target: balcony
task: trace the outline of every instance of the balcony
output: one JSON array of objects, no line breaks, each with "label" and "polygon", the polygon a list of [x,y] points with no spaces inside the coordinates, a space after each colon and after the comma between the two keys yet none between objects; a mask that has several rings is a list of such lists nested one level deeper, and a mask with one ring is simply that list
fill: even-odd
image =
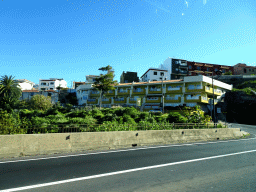
[{"label": "balcony", "polygon": [[148,94],[157,94],[155,93],[161,94],[162,93],[162,89],[160,88],[150,88],[148,92]]},{"label": "balcony", "polygon": [[126,103],[127,99],[125,98],[116,98],[118,99],[114,99],[114,104],[122,103]]},{"label": "balcony", "polygon": [[177,74],[187,75],[188,73],[188,71],[183,70],[179,70],[178,69]]},{"label": "balcony", "polygon": [[119,90],[118,93],[118,95],[129,95],[130,93],[130,91],[128,90]]},{"label": "balcony", "polygon": [[182,93],[182,87],[168,87],[166,91],[166,93]]},{"label": "balcony", "polygon": [[200,92],[204,91],[204,90],[202,86],[194,86],[194,88],[187,87],[185,88],[185,92]]},{"label": "balcony", "polygon": [[146,93],[145,89],[141,89],[137,90],[133,90],[133,95],[145,95]]},{"label": "balcony", "polygon": [[102,104],[111,104],[111,99],[102,99]]},{"label": "balcony", "polygon": [[[213,94],[212,88],[210,87],[205,86],[204,89],[205,92],[211,94]],[[222,95],[222,91],[218,89],[214,89],[214,94],[218,96],[221,96]]]},{"label": "balcony", "polygon": [[135,98],[129,98],[129,103],[136,103],[137,99]]},{"label": "balcony", "polygon": [[90,96],[94,97],[92,96],[100,96],[100,92],[98,91],[92,91],[90,95]]},{"label": "balcony", "polygon": [[98,99],[88,99],[87,102],[87,104],[98,104]]},{"label": "balcony", "polygon": [[180,103],[181,101],[181,97],[175,97],[177,98],[173,97],[165,97],[164,100],[165,103]]},{"label": "balcony", "polygon": [[115,96],[115,91],[111,90],[109,91],[104,95],[109,96]]},{"label": "balcony", "polygon": [[152,99],[148,98],[146,99],[146,103],[160,103],[161,101],[161,97],[157,97],[157,99]]}]

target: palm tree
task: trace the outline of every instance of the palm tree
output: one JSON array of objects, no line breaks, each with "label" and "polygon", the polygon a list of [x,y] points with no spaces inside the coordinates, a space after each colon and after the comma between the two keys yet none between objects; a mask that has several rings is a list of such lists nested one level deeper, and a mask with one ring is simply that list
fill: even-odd
[{"label": "palm tree", "polygon": [[13,106],[14,102],[18,100],[21,95],[22,92],[20,87],[18,83],[18,81],[14,80],[14,78],[13,76],[9,76],[9,78],[7,75],[3,76],[2,76],[0,80],[0,105],[3,106]]}]

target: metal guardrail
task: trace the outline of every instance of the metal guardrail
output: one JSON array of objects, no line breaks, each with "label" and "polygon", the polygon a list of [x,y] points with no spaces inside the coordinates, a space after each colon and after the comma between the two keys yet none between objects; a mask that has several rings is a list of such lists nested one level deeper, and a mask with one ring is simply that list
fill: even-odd
[{"label": "metal guardrail", "polygon": [[[128,131],[130,130],[135,131],[158,130],[162,130],[185,129],[195,129],[206,128],[210,129],[215,127],[213,123],[202,124],[192,123],[165,123],[161,124],[153,123],[147,123],[143,125],[125,124],[112,125],[106,124],[71,124],[51,125],[31,126],[25,125],[13,126],[6,128],[6,125],[4,125],[4,129],[0,123],[0,135],[21,134],[34,134],[55,133],[61,133],[84,132],[93,132],[116,131]],[[224,124],[222,127],[225,127]],[[228,124],[226,127],[229,127]]]}]

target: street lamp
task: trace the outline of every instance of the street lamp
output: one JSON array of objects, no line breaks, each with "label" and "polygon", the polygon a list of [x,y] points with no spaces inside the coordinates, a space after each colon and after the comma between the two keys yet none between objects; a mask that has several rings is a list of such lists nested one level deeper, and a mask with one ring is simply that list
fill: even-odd
[{"label": "street lamp", "polygon": [[[213,76],[213,70],[212,73],[212,83],[213,97],[213,105],[212,103],[213,108],[213,112],[212,116],[214,123],[214,127],[217,128],[216,126],[216,122],[215,115],[216,117],[215,113],[215,109],[214,96],[214,91]],[[218,76],[222,74],[222,71],[220,70],[218,70],[215,72]]]}]

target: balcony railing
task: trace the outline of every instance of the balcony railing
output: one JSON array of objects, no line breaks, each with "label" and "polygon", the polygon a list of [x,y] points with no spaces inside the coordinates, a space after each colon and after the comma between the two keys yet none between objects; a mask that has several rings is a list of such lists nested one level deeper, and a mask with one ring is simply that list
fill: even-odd
[{"label": "balcony railing", "polygon": [[89,99],[86,101],[91,102],[95,102],[97,100],[95,99]]},{"label": "balcony railing", "polygon": [[198,100],[200,96],[188,97],[187,95],[186,99],[189,100]]},{"label": "balcony railing", "polygon": [[133,92],[143,92],[143,90],[133,90]]},{"label": "balcony railing", "polygon": [[109,101],[109,99],[102,99],[102,101]]},{"label": "balcony railing", "polygon": [[137,99],[135,98],[130,98],[129,101],[137,101]]},{"label": "balcony railing", "polygon": [[127,93],[129,91],[125,90],[119,90],[118,93]]},{"label": "balcony railing", "polygon": [[167,97],[164,99],[169,100],[179,100],[179,97]]},{"label": "balcony railing", "polygon": [[152,88],[148,91],[161,91],[161,88],[160,88],[156,89],[158,88],[152,89]]},{"label": "balcony railing", "polygon": [[222,93],[221,90],[217,89],[214,89],[214,92],[222,94],[220,93]]},{"label": "balcony railing", "polygon": [[171,89],[169,86],[167,90],[169,91],[176,90],[180,90],[180,87],[172,87]]},{"label": "balcony railing", "polygon": [[201,96],[202,100],[204,100],[208,101],[208,98],[204,96]]},{"label": "balcony railing", "polygon": [[124,99],[122,98],[118,99],[113,99],[116,101],[124,101]]},{"label": "balcony railing", "polygon": [[187,90],[194,90],[199,89],[203,89],[203,87],[201,86],[197,86],[193,87],[187,87]]}]

